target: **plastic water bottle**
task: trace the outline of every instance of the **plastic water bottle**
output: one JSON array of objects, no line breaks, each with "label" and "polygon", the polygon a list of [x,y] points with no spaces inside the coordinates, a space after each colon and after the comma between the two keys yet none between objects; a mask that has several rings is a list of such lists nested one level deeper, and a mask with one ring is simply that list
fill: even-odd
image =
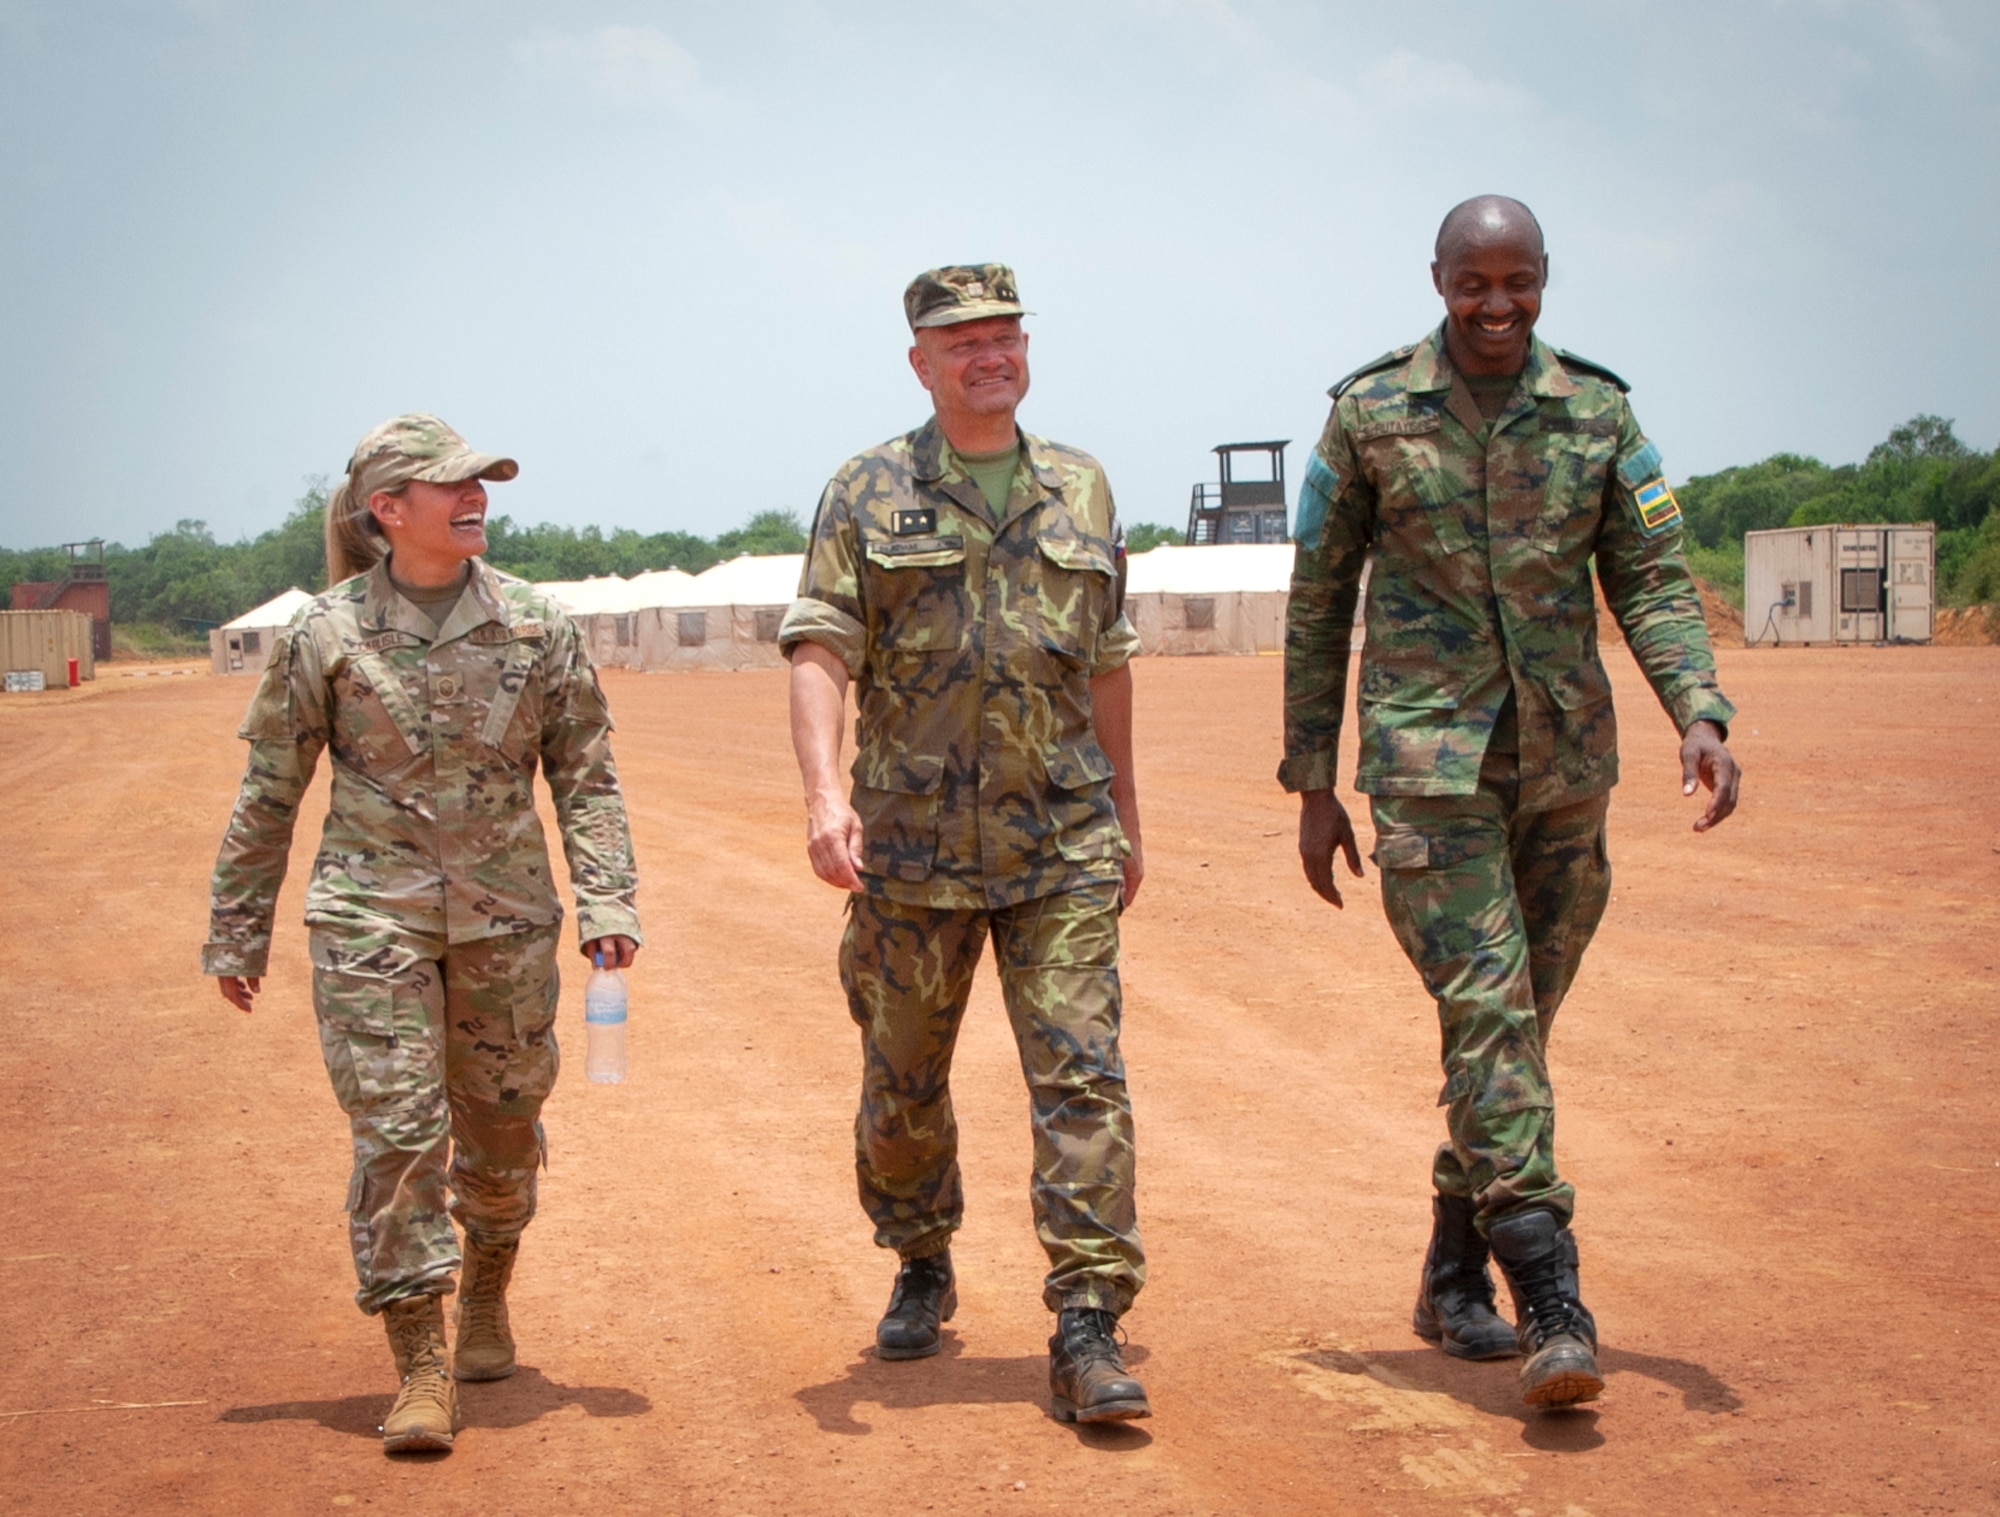
[{"label": "plastic water bottle", "polygon": [[587,1032],[585,1073],[590,1083],[622,1083],[628,1071],[627,1032],[627,986],[621,970],[604,968],[600,957],[585,986],[585,1017]]}]

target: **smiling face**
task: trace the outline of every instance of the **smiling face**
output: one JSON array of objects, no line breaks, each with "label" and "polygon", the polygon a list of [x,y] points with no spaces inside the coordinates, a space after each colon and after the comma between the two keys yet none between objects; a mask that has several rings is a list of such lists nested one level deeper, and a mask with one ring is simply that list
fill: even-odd
[{"label": "smiling face", "polygon": [[1010,440],[1014,413],[1029,387],[1028,340],[1018,317],[1004,316],[918,330],[908,357],[919,379],[929,393],[945,433],[957,446],[960,435],[986,436],[1004,427]]},{"label": "smiling face", "polygon": [[391,544],[394,574],[406,583],[417,585],[442,585],[457,577],[461,564],[487,550],[484,520],[488,498],[483,481],[474,478],[450,484],[412,481],[397,493],[377,492],[370,498],[369,507]]},{"label": "smiling face", "polygon": [[1483,375],[1516,374],[1525,366],[1547,276],[1547,259],[1538,229],[1530,221],[1472,225],[1442,245],[1431,267],[1434,285],[1447,305],[1446,348],[1461,373]]}]

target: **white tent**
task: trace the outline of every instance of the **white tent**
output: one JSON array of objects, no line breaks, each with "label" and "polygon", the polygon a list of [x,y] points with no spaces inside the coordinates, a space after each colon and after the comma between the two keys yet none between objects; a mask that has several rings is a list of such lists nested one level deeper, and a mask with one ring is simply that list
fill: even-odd
[{"label": "white tent", "polygon": [[1171,655],[1276,653],[1283,650],[1285,609],[1293,560],[1291,544],[1165,545],[1129,559],[1126,609],[1146,653]]},{"label": "white tent", "polygon": [[638,667],[646,669],[732,668],[781,667],[777,636],[784,612],[795,596],[804,561],[803,554],[743,556],[718,563],[701,574],[659,587],[654,616],[640,619]]},{"label": "white tent", "polygon": [[210,632],[211,669],[214,674],[260,674],[265,666],[277,634],[285,628],[300,609],[315,597],[293,586],[271,600]]}]

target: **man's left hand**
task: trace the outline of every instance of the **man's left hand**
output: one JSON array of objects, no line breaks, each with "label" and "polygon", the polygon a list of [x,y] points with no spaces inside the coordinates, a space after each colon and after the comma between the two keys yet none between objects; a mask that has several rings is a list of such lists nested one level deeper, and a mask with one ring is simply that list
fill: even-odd
[{"label": "man's left hand", "polygon": [[1681,751],[1684,797],[1695,794],[1698,783],[1707,787],[1712,794],[1703,815],[1693,823],[1693,831],[1705,832],[1729,817],[1736,808],[1742,776],[1741,768],[1726,747],[1720,727],[1715,722],[1700,720],[1691,724],[1684,736]]},{"label": "man's left hand", "polygon": [[612,935],[591,940],[582,944],[582,953],[597,967],[622,970],[631,967],[639,947],[632,938],[622,935]]}]

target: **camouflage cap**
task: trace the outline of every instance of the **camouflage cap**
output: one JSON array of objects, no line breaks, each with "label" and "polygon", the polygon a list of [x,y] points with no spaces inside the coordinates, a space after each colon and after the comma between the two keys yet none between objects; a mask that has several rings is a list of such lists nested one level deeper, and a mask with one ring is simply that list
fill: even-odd
[{"label": "camouflage cap", "polygon": [[520,468],[514,459],[475,452],[464,438],[435,415],[412,413],[393,418],[372,429],[355,448],[346,470],[361,503],[376,491],[395,491],[410,482],[455,483],[474,478],[504,481],[515,478]]},{"label": "camouflage cap", "polygon": [[1020,305],[1013,272],[1006,264],[987,264],[947,266],[925,271],[909,283],[904,295],[906,315],[912,330],[940,327],[984,318],[1029,315]]}]

